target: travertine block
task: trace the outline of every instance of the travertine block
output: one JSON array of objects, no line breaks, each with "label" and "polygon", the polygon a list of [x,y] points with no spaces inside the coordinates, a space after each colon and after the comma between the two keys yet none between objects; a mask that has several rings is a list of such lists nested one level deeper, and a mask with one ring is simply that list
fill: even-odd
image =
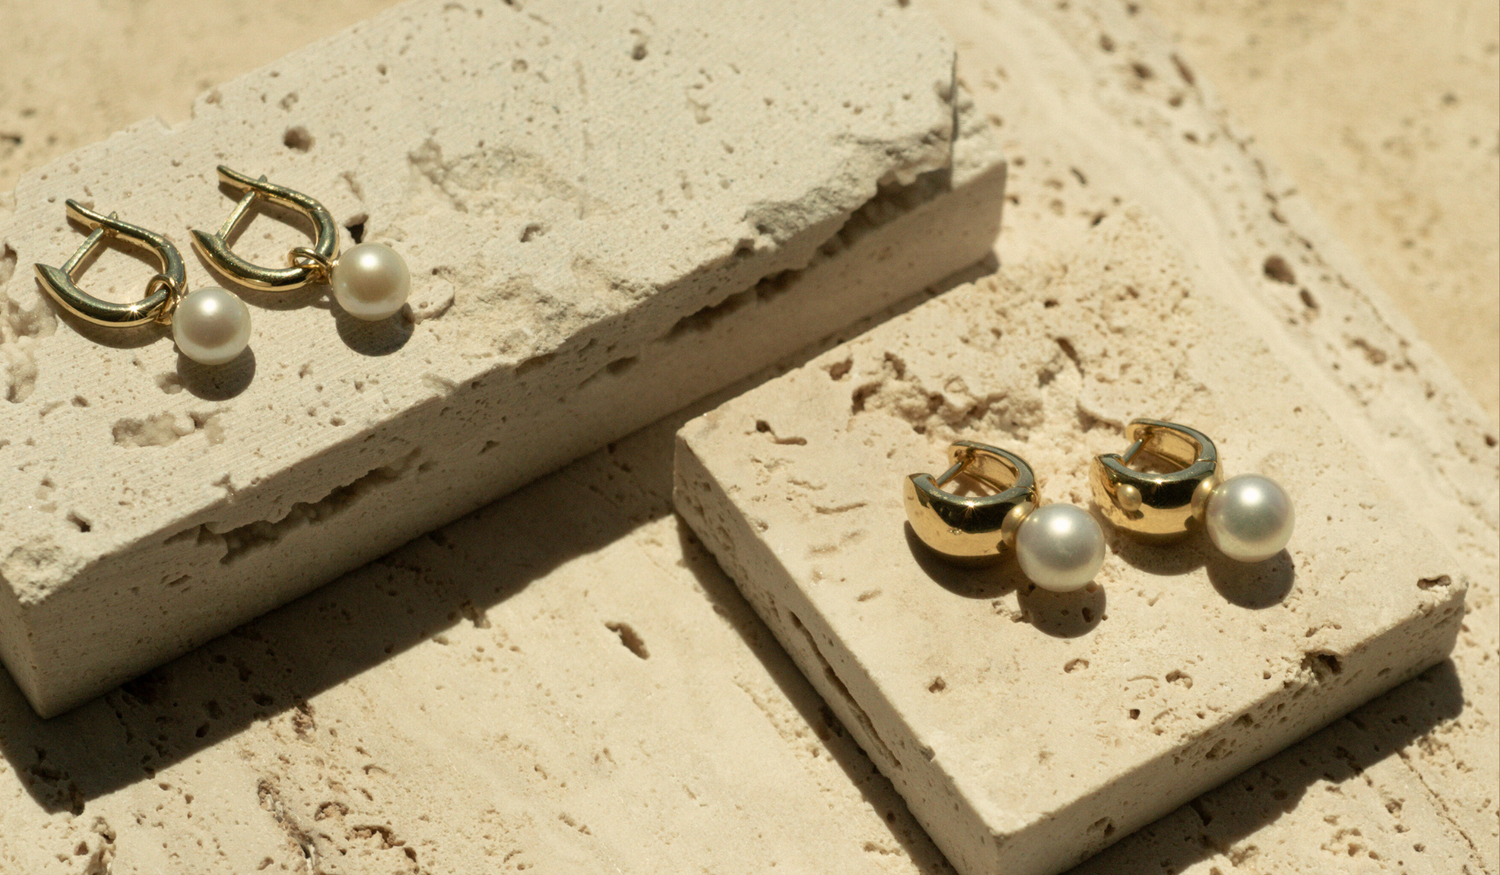
[{"label": "travertine block", "polygon": [[[675,504],[958,869],[966,873],[1057,873],[1436,662],[1451,649],[1463,615],[1463,583],[1455,561],[1440,549],[1410,550],[1417,524],[1261,335],[1200,288],[1158,226],[1136,209],[1099,222],[1076,246],[942,296],[689,423],[679,435]],[[947,566],[927,552],[906,527],[900,487],[905,474],[944,467],[944,447],[953,438],[975,439],[1016,450],[1036,468],[1045,499],[1086,505],[1091,455],[1121,449],[1123,424],[1137,414],[1190,423],[1214,437],[1228,474],[1259,470],[1288,486],[1297,504],[1298,528],[1287,553],[1245,566],[1220,556],[1201,534],[1170,546],[1147,546],[1111,530],[1109,559],[1092,588],[1065,596],[1036,590],[1013,564],[972,570]]]},{"label": "travertine block", "polygon": [[[24,178],[11,225],[0,230],[0,392],[0,458],[12,474],[0,481],[0,656],[39,712],[52,715],[177,654],[986,255],[997,226],[1004,165],[954,82],[952,44],[923,13],[893,5],[705,4],[666,0],[598,9],[565,3],[411,3],[203,96],[191,121],[169,130],[148,122]],[[255,326],[249,354],[215,372],[181,359],[158,330],[116,335],[60,318],[30,276],[31,262],[60,263],[83,238],[65,223],[62,200],[71,196],[186,243],[188,228],[219,226],[232,204],[213,182],[221,161],[317,196],[352,234],[390,243],[405,255],[415,277],[409,313],[386,324],[359,324],[337,312],[319,289],[282,297],[247,292]],[[149,269],[121,254],[106,254],[82,279],[84,287],[120,300],[137,298]],[[306,235],[268,213],[239,236],[238,252],[274,264]],[[217,282],[189,253],[190,286]]]}]

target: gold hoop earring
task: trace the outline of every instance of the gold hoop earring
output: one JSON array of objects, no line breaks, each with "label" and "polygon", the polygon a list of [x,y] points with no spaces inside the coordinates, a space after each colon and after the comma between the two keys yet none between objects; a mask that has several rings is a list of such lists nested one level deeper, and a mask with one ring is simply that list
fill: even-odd
[{"label": "gold hoop earring", "polygon": [[[1118,527],[1150,539],[1172,538],[1190,531],[1195,522],[1203,524],[1215,546],[1231,558],[1244,562],[1260,562],[1281,552],[1289,541],[1296,521],[1293,505],[1286,491],[1272,479],[1253,473],[1225,479],[1215,446],[1205,434],[1187,426],[1158,420],[1136,419],[1127,426],[1126,437],[1133,442],[1123,454],[1102,454],[1094,458],[1091,474],[1092,492],[1105,518]],[[1141,451],[1158,458],[1176,468],[1165,473],[1148,473],[1128,466]]]},{"label": "gold hoop earring", "polygon": [[[267,181],[264,175],[256,179],[221,165],[216,169],[220,182],[243,193],[232,213],[216,235],[196,229],[191,232],[196,251],[219,271],[252,288],[269,291],[290,291],[312,283],[329,283],[339,304],[350,316],[369,321],[384,319],[401,310],[410,292],[410,273],[405,261],[392,248],[374,242],[356,244],[340,257],[337,227],[330,213],[320,202],[305,194]],[[299,212],[313,224],[314,246],[295,248],[287,255],[288,267],[272,268],[254,264],[232,252],[226,241],[258,198]]]},{"label": "gold hoop earring", "polygon": [[[106,216],[93,211],[70,199],[66,201],[67,217],[91,230],[89,236],[60,269],[39,263],[33,265],[43,288],[67,311],[88,322],[108,327],[125,328],[154,321],[171,327],[176,347],[187,357],[204,365],[224,364],[238,357],[248,345],[251,331],[250,311],[243,301],[227,290],[210,286],[187,293],[184,264],[178,250],[164,236],[118,219],[114,212]],[[129,305],[99,300],[76,286],[81,264],[108,238],[116,237],[150,249],[159,257],[163,269],[148,281],[146,297]]]},{"label": "gold hoop earring", "polygon": [[[904,481],[904,503],[913,530],[924,544],[947,559],[966,563],[998,557],[1003,547],[1012,547],[1024,574],[1040,588],[1061,592],[1075,591],[1092,581],[1102,566],[1105,553],[1104,533],[1089,513],[1069,504],[1042,505],[1032,468],[1016,454],[978,442],[960,441],[949,446],[950,468],[937,478],[925,473],[912,474]],[[940,487],[961,474],[990,486],[998,491],[989,496],[958,496]]]}]

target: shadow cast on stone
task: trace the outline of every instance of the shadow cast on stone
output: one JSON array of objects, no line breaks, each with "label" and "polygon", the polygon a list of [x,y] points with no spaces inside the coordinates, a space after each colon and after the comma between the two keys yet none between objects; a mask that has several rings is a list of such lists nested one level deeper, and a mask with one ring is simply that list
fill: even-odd
[{"label": "shadow cast on stone", "polygon": [[1171,539],[1149,540],[1118,531],[1112,531],[1108,536],[1112,555],[1131,567],[1154,575],[1165,576],[1180,576],[1191,572],[1207,564],[1214,552],[1211,544],[1196,531]]},{"label": "shadow cast on stone", "polygon": [[1262,562],[1250,563],[1239,562],[1216,552],[1207,561],[1207,573],[1210,581],[1217,592],[1233,605],[1249,609],[1264,609],[1280,604],[1294,587],[1296,574],[1293,560],[1285,549],[1276,555]]},{"label": "shadow cast on stone", "polygon": [[209,264],[209,268],[221,281],[221,286],[234,293],[252,308],[252,323],[254,319],[254,310],[289,311],[310,307],[329,308],[326,297],[326,286],[311,283],[296,289],[281,291],[262,290],[243,285],[234,277],[221,274]]},{"label": "shadow cast on stone", "polygon": [[921,570],[934,582],[948,591],[966,598],[989,600],[1000,597],[1007,593],[1028,587],[1029,583],[1014,562],[1004,555],[970,563],[951,560],[938,554],[923,543],[907,521],[903,526],[905,538],[913,559]]},{"label": "shadow cast on stone", "polygon": [[227,400],[236,397],[248,388],[254,377],[257,363],[253,348],[247,348],[232,361],[221,365],[203,365],[178,352],[177,373],[182,386],[199,399],[213,401]]},{"label": "shadow cast on stone", "polygon": [[1103,587],[1094,582],[1072,592],[1052,592],[1028,583],[1017,591],[1018,604],[1026,619],[1038,630],[1053,637],[1064,638],[1076,638],[1091,632],[1104,618],[1106,607],[1106,596]]},{"label": "shadow cast on stone", "polygon": [[1069,875],[1159,875],[1163,872],[1184,872],[1239,844],[1296,808],[1304,796],[1320,783],[1328,783],[1335,792],[1340,784],[1367,780],[1364,772],[1417,743],[1438,726],[1459,716],[1464,708],[1464,690],[1453,661],[1445,660],[1348,714],[1145,827],[1071,870]]},{"label": "shadow cast on stone", "polygon": [[399,351],[411,339],[415,326],[409,317],[409,308],[403,308],[402,312],[388,318],[374,321],[364,321],[349,315],[340,308],[334,307],[333,311],[338,335],[349,348],[359,354],[372,357],[384,356]]},{"label": "shadow cast on stone", "polygon": [[[5,671],[0,678],[0,750],[32,797],[47,811],[81,813],[88,801],[155,776],[156,772],[290,709],[307,709],[307,700],[460,623],[486,624],[485,613],[564,563],[613,543],[646,520],[671,513],[668,497],[642,494],[631,508],[619,508],[602,500],[579,502],[576,478],[552,475],[420,538],[97,698],[50,720],[39,719]],[[557,514],[536,514],[537,506],[567,508],[576,519],[559,522]]]},{"label": "shadow cast on stone", "polygon": [[[910,813],[905,801],[849,734],[847,729],[802,672],[771,631],[705,547],[679,517],[678,530],[684,560],[716,612],[730,624],[806,723],[813,728],[825,750],[859,790],[865,803],[878,812],[908,856],[925,875],[949,875],[953,870]],[[898,826],[898,809],[906,816],[900,819],[910,825],[910,832]]]}]

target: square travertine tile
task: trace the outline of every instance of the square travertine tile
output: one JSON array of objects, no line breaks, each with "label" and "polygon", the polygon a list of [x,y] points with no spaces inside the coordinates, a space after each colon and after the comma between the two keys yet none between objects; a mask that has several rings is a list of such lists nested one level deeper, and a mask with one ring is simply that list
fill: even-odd
[{"label": "square travertine tile", "polygon": [[[1136,209],[1102,220],[1071,249],[947,293],[690,422],[679,434],[676,505],[960,872],[1048,873],[1060,871],[1442,659],[1452,646],[1463,614],[1463,585],[1452,560],[1439,549],[1411,550],[1416,525],[1309,391],[1254,330],[1199,290],[1160,227]],[[1248,566],[1218,555],[1201,534],[1169,546],[1146,545],[1111,531],[1106,566],[1089,589],[1062,596],[1033,588],[1010,560],[984,569],[953,568],[931,555],[906,526],[901,486],[906,474],[945,468],[944,447],[955,438],[978,440],[1016,451],[1037,470],[1044,500],[1086,504],[1091,455],[1123,449],[1123,423],[1139,415],[1188,423],[1214,437],[1228,475],[1257,471],[1284,483],[1297,503],[1297,530],[1286,553]]]}]

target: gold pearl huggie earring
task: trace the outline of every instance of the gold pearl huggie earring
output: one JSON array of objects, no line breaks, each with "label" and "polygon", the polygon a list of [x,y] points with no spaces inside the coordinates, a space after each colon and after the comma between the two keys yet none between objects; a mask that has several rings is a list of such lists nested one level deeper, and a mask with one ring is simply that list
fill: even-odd
[{"label": "gold pearl huggie earring", "polygon": [[[382,320],[400,311],[409,294],[410,276],[406,263],[393,249],[378,243],[359,243],[340,256],[337,229],[331,214],[315,198],[266,181],[265,175],[256,180],[221,165],[216,169],[221,182],[244,194],[217,235],[198,230],[191,231],[196,250],[221,272],[253,288],[269,291],[290,291],[311,283],[329,283],[340,306],[351,316],[368,321]],[[250,263],[230,250],[227,240],[257,198],[298,211],[312,222],[315,234],[314,246],[291,249],[287,268],[268,268]]]},{"label": "gold pearl huggie earring", "polygon": [[[204,365],[220,365],[236,359],[249,343],[251,329],[249,308],[236,295],[222,288],[210,287],[186,292],[184,263],[177,249],[162,235],[119,220],[114,212],[106,217],[68,199],[66,207],[68,217],[90,229],[91,234],[61,269],[37,263],[35,269],[42,285],[62,307],[85,321],[108,327],[125,328],[154,321],[171,327],[174,341],[183,355]],[[111,303],[93,297],[75,285],[82,264],[106,238],[117,237],[154,250],[163,268],[148,283],[146,297],[132,304]]]},{"label": "gold pearl huggie earring", "polygon": [[[1041,505],[1033,471],[1021,457],[996,447],[962,440],[951,445],[948,452],[951,467],[937,478],[925,473],[911,474],[904,483],[905,509],[913,529],[923,543],[947,559],[970,563],[997,557],[1003,547],[1012,546],[1024,574],[1040,588],[1058,592],[1074,591],[1091,582],[1102,566],[1106,547],[1100,526],[1088,512],[1069,504]],[[962,474],[998,490],[989,496],[958,496],[941,489],[941,485]]]},{"label": "gold pearl huggie earring", "polygon": [[[1259,562],[1277,555],[1285,548],[1293,532],[1295,514],[1290,497],[1278,483],[1259,474],[1247,474],[1225,479],[1213,442],[1203,433],[1184,425],[1139,418],[1128,425],[1125,436],[1133,442],[1124,454],[1103,454],[1094,458],[1091,479],[1095,499],[1106,519],[1118,527],[1149,538],[1171,538],[1188,532],[1193,519],[1201,523],[1218,549],[1231,558],[1243,562]],[[1177,467],[1167,473],[1148,473],[1127,467],[1132,459],[1143,450]]]}]

